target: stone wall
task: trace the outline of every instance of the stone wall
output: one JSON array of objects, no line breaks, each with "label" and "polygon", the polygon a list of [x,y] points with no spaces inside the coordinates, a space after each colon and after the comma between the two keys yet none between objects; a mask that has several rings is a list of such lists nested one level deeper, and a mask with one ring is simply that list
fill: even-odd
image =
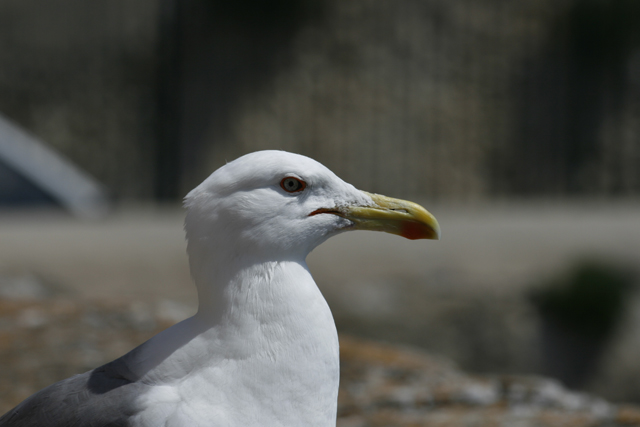
[{"label": "stone wall", "polygon": [[[169,196],[178,199],[216,167],[247,152],[268,148],[286,149],[313,156],[359,187],[400,196],[466,199],[512,195],[637,194],[640,188],[638,128],[638,73],[640,34],[636,24],[640,9],[634,1],[593,2],[589,0],[539,1],[473,0],[339,1],[274,0],[259,7],[249,0],[230,3],[219,0],[81,2],[77,0],[7,0],[0,5],[0,111],[43,138],[108,186],[118,199],[150,198],[177,181]],[[174,3],[177,16],[164,27],[160,6]]]},{"label": "stone wall", "polygon": [[0,3],[0,110],[7,116],[44,140],[107,186],[117,198],[147,198],[152,196],[154,174],[155,138],[157,8],[156,0],[127,1],[35,0],[8,0]]}]

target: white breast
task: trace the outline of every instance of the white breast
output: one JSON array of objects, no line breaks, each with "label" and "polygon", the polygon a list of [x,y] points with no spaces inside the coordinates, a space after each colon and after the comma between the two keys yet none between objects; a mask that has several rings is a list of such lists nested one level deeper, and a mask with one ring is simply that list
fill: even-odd
[{"label": "white breast", "polygon": [[[143,380],[153,385],[135,404],[141,411],[132,420],[134,426],[295,426],[335,426],[339,372],[338,340],[334,322],[329,308],[304,264],[296,262],[278,262],[258,265],[242,272],[229,287],[226,296],[229,309],[215,319],[200,314],[164,332],[159,342],[177,342],[191,331],[200,331],[156,366],[143,366],[158,350],[152,339],[137,357],[140,373],[145,370]],[[180,373],[174,378],[162,377],[162,372]]]}]

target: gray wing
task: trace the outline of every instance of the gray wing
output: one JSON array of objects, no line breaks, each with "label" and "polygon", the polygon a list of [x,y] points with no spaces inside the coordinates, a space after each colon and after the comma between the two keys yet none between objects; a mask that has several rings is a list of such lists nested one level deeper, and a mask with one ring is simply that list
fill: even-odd
[{"label": "gray wing", "polygon": [[135,397],[144,392],[145,386],[138,382],[120,358],[112,362],[88,372],[74,376],[56,383],[32,395],[0,418],[0,427],[78,427],[129,426],[128,419],[137,412],[134,405]]}]

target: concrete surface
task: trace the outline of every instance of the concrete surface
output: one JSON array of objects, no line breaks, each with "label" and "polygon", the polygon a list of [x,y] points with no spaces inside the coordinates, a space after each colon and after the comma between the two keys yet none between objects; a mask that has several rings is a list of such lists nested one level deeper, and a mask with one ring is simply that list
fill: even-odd
[{"label": "concrete surface", "polygon": [[[610,258],[625,264],[636,265],[640,264],[640,203],[584,203],[569,204],[516,204],[465,206],[427,206],[440,221],[443,231],[442,241],[410,241],[384,233],[356,232],[346,233],[333,238],[315,250],[308,258],[310,268],[322,289],[330,294],[366,282],[394,281],[399,278],[418,281],[436,292],[485,292],[485,285],[504,293],[520,292],[523,286],[529,286],[537,277],[552,274],[577,257],[589,256]],[[182,226],[184,213],[179,207],[166,208],[130,209],[118,211],[104,221],[83,222],[58,214],[5,213],[0,215],[0,273],[34,272],[88,297],[173,298],[192,304],[195,294],[189,277]]]}]

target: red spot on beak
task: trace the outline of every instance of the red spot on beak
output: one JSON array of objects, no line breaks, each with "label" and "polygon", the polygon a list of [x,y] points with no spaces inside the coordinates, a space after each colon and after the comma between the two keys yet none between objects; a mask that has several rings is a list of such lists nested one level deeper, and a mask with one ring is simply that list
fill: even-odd
[{"label": "red spot on beak", "polygon": [[401,232],[401,236],[411,240],[423,239],[428,238],[433,238],[435,235],[435,231],[428,227],[423,224],[413,221],[408,221],[402,224]]}]

